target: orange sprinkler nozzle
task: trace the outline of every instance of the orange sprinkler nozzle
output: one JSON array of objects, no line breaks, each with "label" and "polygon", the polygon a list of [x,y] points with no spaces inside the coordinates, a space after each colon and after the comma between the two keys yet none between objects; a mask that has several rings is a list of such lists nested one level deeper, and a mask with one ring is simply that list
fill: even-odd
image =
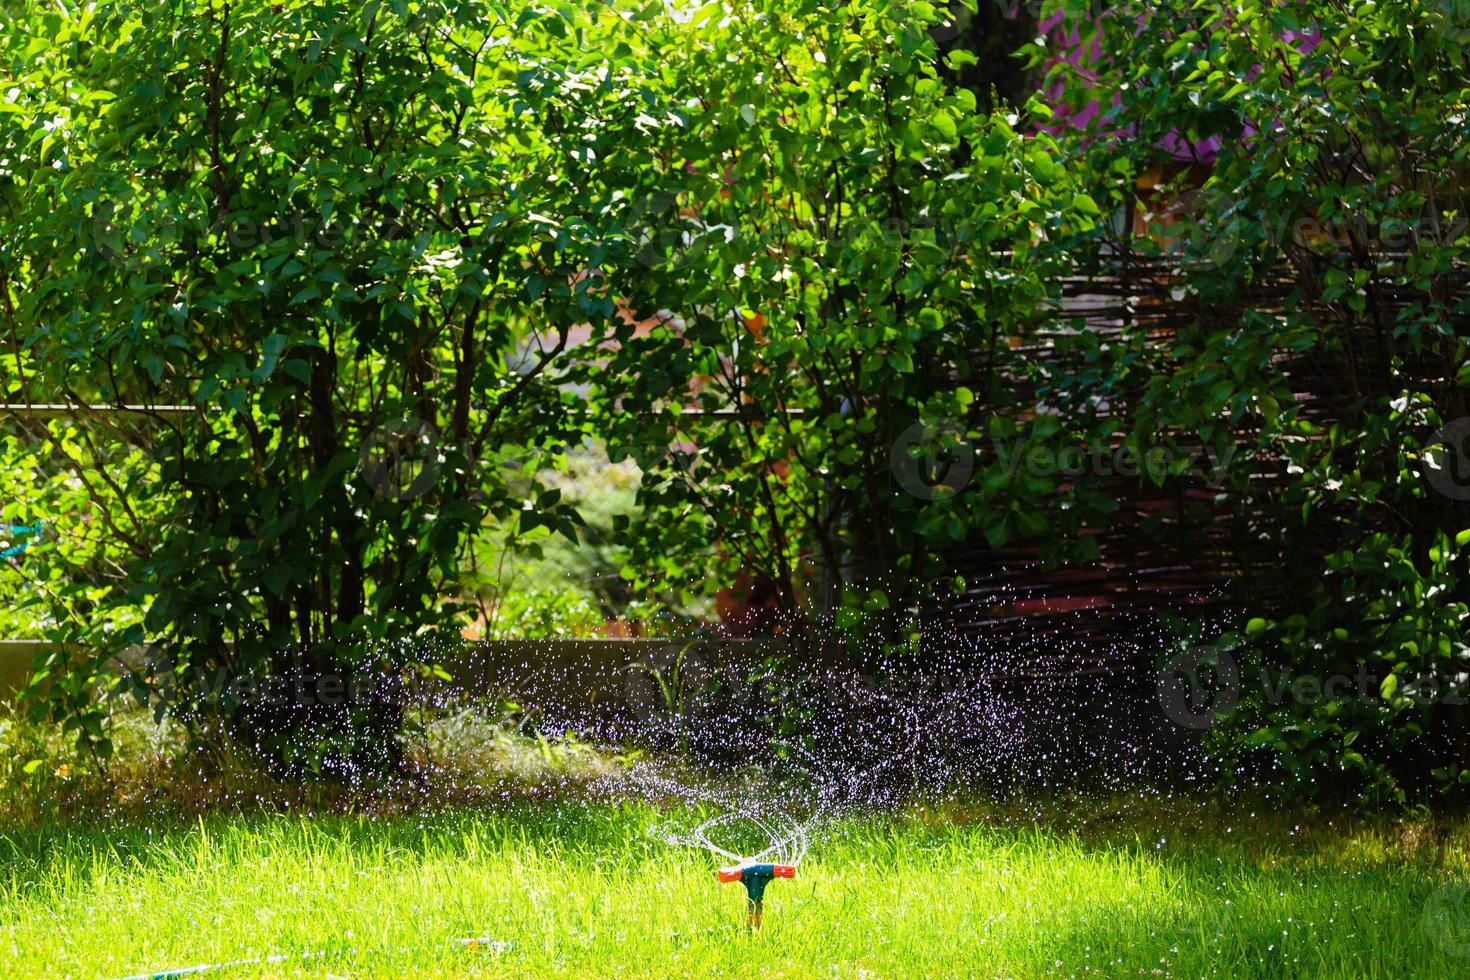
[{"label": "orange sprinkler nozzle", "polygon": [[796,877],[796,866],[765,863],[756,863],[721,869],[717,871],[718,880],[723,883],[742,882],[745,886],[750,900],[757,903],[762,900],[766,884],[775,878],[785,878],[792,879]]},{"label": "orange sprinkler nozzle", "polygon": [[755,863],[716,870],[718,879],[721,883],[742,882],[747,890],[748,900],[748,924],[753,929],[761,927],[763,897],[765,886],[776,877],[792,879],[796,878],[796,866],[767,863]]}]

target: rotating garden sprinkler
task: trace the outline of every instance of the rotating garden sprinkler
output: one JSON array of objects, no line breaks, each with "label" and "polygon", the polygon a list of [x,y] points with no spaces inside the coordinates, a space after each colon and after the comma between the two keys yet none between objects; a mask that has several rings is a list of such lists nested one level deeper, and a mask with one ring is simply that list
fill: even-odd
[{"label": "rotating garden sprinkler", "polygon": [[774,877],[794,879],[796,875],[796,865],[765,863],[749,863],[717,870],[717,877],[721,883],[740,882],[744,884],[748,898],[748,926],[753,929],[761,928],[764,889]]},{"label": "rotating garden sprinkler", "polygon": [[[734,863],[717,871],[717,880],[723,883],[740,882],[745,886],[748,902],[748,926],[751,930],[761,928],[764,890],[774,878],[793,878],[809,844],[810,822],[802,825],[770,807],[758,814],[749,810],[719,815],[682,834],[666,834],[665,839],[671,844],[702,848]],[[739,824],[748,840],[752,829],[755,836],[768,842],[768,846],[751,856],[745,857],[711,840],[711,833],[729,834]]]}]

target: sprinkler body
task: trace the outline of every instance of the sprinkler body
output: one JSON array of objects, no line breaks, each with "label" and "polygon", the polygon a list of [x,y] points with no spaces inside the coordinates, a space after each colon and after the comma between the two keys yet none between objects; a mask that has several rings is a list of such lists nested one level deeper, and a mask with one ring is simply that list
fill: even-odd
[{"label": "sprinkler body", "polygon": [[718,880],[723,883],[739,881],[745,885],[748,898],[748,925],[752,928],[760,928],[761,924],[763,896],[766,885],[775,878],[796,878],[796,866],[767,863],[753,863],[717,870]]}]

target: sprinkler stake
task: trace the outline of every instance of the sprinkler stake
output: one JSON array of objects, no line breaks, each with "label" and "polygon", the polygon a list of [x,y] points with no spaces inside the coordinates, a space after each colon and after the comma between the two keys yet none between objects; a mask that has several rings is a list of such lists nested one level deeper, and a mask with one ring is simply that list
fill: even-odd
[{"label": "sprinkler stake", "polygon": [[763,896],[766,885],[775,878],[796,878],[796,866],[767,863],[755,863],[720,869],[717,872],[718,880],[723,883],[740,881],[745,885],[748,898],[748,926],[753,930],[761,927]]}]

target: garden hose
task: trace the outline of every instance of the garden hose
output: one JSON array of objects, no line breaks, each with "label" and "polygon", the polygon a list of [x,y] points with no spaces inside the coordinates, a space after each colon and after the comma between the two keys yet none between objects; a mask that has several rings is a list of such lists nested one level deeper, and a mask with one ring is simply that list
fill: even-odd
[{"label": "garden hose", "polygon": [[12,524],[7,526],[8,533],[11,538],[23,538],[18,543],[12,542],[0,552],[0,559],[16,557],[22,554],[33,544],[39,541],[41,537],[43,524],[40,520],[31,525],[22,525]]},{"label": "garden hose", "polygon": [[[280,954],[168,969],[155,972],[130,975],[119,980],[173,980],[177,978],[215,972],[245,966],[283,963],[298,960],[320,959],[329,956],[325,951],[294,955]],[[509,943],[484,937],[454,939],[452,943],[472,952],[487,950],[500,952],[510,948]],[[411,949],[405,946],[400,952]],[[349,950],[349,956],[357,950]]]}]

